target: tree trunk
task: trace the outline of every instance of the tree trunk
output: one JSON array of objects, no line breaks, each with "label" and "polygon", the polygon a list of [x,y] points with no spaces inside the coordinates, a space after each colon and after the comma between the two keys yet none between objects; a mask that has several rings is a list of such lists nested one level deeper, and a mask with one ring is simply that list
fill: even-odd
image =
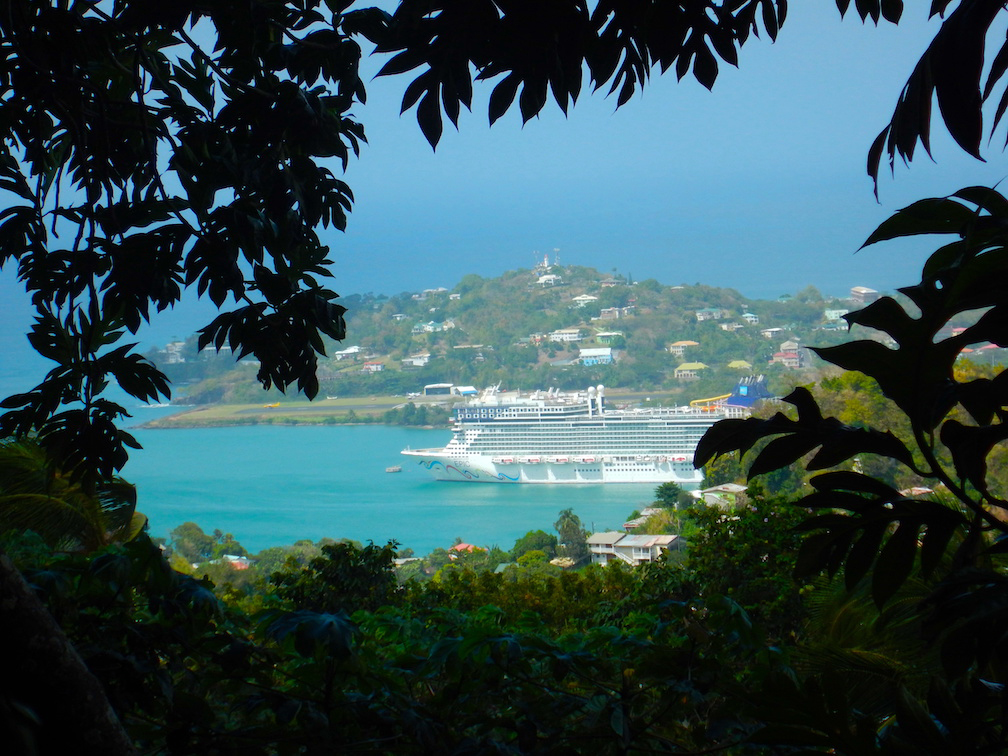
[{"label": "tree trunk", "polygon": [[[0,706],[0,741],[9,744],[21,742],[26,753],[34,753],[40,756],[72,754],[76,756],[116,756],[136,753],[133,745],[108,701],[101,684],[90,672],[68,638],[7,556],[0,551]],[[32,718],[15,714],[20,709],[27,709],[37,720],[37,725],[25,727]],[[34,748],[28,743],[34,737]]]}]

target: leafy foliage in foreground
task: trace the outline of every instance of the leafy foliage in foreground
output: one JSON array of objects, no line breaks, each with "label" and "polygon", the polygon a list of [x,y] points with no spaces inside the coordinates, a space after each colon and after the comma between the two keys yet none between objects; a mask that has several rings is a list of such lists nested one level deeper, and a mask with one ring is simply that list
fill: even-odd
[{"label": "leafy foliage in foreground", "polygon": [[[800,574],[842,574],[848,591],[867,590],[881,612],[914,582],[922,581],[930,588],[913,610],[920,637],[939,650],[941,670],[932,675],[925,700],[899,685],[886,714],[892,722],[878,734],[883,747],[911,748],[921,752],[994,752],[1008,745],[1002,722],[1006,709],[1005,624],[1008,590],[1002,555],[1008,528],[1008,504],[990,478],[990,459],[1002,454],[1008,431],[1004,370],[990,377],[957,375],[955,363],[963,349],[973,344],[1008,344],[1008,293],[1003,284],[1008,265],[1008,200],[994,190],[973,186],[947,198],[920,201],[897,213],[868,238],[866,244],[918,234],[950,234],[956,237],[929,257],[919,284],[899,290],[919,311],[913,315],[888,296],[846,317],[849,322],[878,330],[893,346],[869,339],[816,351],[829,362],[870,377],[907,420],[911,442],[867,425],[856,427],[823,415],[809,391],[798,388],[786,400],[797,410],[797,418],[778,413],[769,419],[723,420],[706,435],[697,452],[698,465],[726,452],[746,452],[761,444],[750,466],[750,476],[803,460],[813,491],[795,503],[817,513],[802,526],[807,533],[796,563]],[[885,718],[858,713],[835,679],[816,674],[804,680],[782,684],[795,718],[773,733],[787,742],[843,743],[851,752],[868,752]],[[907,470],[932,487],[926,495],[902,491],[857,469],[860,455],[879,456]],[[965,312],[979,312],[973,326],[945,336],[947,322]],[[826,712],[844,712],[839,720]]]},{"label": "leafy foliage in foreground", "polygon": [[219,307],[234,306],[201,331],[200,346],[230,346],[237,355],[254,354],[264,386],[296,386],[312,397],[317,392],[316,355],[323,351],[322,335],[340,340],[344,334],[343,308],[320,282],[331,275],[328,248],[319,241],[318,228],[345,226],[353,194],[322,160],[346,163],[364,139],[363,128],[349,116],[351,107],[365,98],[357,67],[361,52],[349,34],[370,15],[363,11],[342,14],[345,4],[324,10],[314,4],[259,3],[239,14],[227,3],[181,3],[164,8],[142,3],[42,3],[20,0],[6,4],[0,23],[0,185],[5,205],[0,217],[0,265],[14,260],[38,314],[28,339],[38,353],[57,364],[36,389],[4,400],[0,435],[37,433],[40,442],[67,470],[95,484],[121,468],[136,442],[115,424],[127,411],[102,393],[111,382],[145,402],[170,395],[166,378],[124,340],[152,315],[176,304],[189,286]]},{"label": "leafy foliage in foreground", "polygon": [[[488,604],[462,610],[456,606],[475,585],[460,574],[412,598],[393,590],[375,610],[349,610],[375,593],[368,586],[387,584],[391,549],[334,548],[307,567],[283,571],[275,578],[282,589],[253,616],[218,602],[207,583],[169,570],[156,547],[144,538],[88,556],[54,554],[30,539],[18,538],[5,544],[108,692],[110,701],[141,752],[204,753],[214,751],[258,754],[314,751],[422,753],[469,752],[576,753],[590,743],[599,753],[624,753],[629,749],[695,749],[712,739],[726,746],[739,741],[752,726],[727,701],[737,676],[757,672],[751,656],[761,643],[743,612],[728,600],[670,601],[671,567],[659,564],[640,572],[619,569],[562,576],[578,598],[567,608],[585,619],[566,629],[546,624],[529,608],[513,615]],[[591,620],[582,611],[616,605],[596,600],[595,588],[608,583],[623,609]],[[309,582],[323,601],[288,601],[282,594]],[[35,708],[27,688],[16,685],[3,691],[14,705]],[[487,572],[485,583],[520,591],[522,586]],[[565,602],[543,594],[543,600],[561,608]]]}]

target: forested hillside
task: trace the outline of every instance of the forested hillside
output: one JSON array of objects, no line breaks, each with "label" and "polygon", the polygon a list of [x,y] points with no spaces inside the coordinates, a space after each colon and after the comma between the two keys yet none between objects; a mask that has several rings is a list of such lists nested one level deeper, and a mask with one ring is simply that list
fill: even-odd
[{"label": "forested hillside", "polygon": [[[641,281],[584,267],[540,264],[537,268],[511,271],[493,279],[468,273],[452,287],[387,296],[370,294],[345,296],[347,337],[343,342],[329,341],[318,370],[322,394],[346,396],[417,393],[430,382],[482,387],[500,382],[512,388],[578,388],[599,383],[618,388],[664,392],[693,399],[729,392],[741,375],[767,373],[772,386],[782,392],[799,380],[794,373],[823,364],[804,346],[830,346],[850,337],[838,314],[854,307],[848,300],[826,297],[812,286],[772,301],[746,299],[737,291],[699,284],[666,286],[651,278]],[[263,399],[253,362],[238,365],[228,350],[217,356],[211,347],[199,353],[195,335],[180,349],[184,362],[168,362],[167,351],[149,355],[179,387],[188,384],[182,400],[190,403],[253,402]],[[801,368],[775,358],[786,342],[796,342]],[[610,350],[612,364],[592,364],[582,350]],[[675,370],[689,363],[702,363],[696,377],[680,378]],[[557,341],[556,333],[577,328],[576,341]],[[676,354],[675,343],[687,344]]]}]

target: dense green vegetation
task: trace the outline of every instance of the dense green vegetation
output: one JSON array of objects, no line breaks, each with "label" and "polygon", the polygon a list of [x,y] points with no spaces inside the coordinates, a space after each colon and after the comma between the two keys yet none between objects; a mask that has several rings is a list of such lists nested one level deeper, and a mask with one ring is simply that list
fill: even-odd
[{"label": "dense green vegetation", "polygon": [[[394,569],[395,547],[329,542],[300,544],[255,555],[252,567],[237,569],[223,557],[245,554],[227,533],[206,534],[192,522],[176,528],[164,553],[142,536],[120,546],[78,554],[57,553],[36,536],[8,533],[2,545],[52,610],[110,695],[111,702],[141,751],[157,750],[166,742],[172,752],[244,751],[262,753],[327,750],[429,753],[433,748],[491,750],[581,750],[586,737],[602,748],[700,747],[715,723],[721,745],[738,744],[753,725],[738,711],[737,682],[758,674],[762,663],[750,656],[759,643],[740,604],[719,596],[731,580],[717,569],[734,560],[724,553],[723,533],[696,524],[688,527],[697,534],[686,557],[633,569],[616,565],[567,571],[533,555],[556,548],[558,537],[530,531],[510,551],[453,549]],[[800,589],[777,561],[761,566],[780,602],[801,604]],[[5,725],[43,750],[60,746],[61,736],[40,730],[15,710]],[[556,525],[567,554],[584,547],[584,531],[575,515],[562,511]],[[744,539],[753,549],[778,549],[789,527],[774,518],[772,538],[748,529]],[[713,516],[703,508],[683,512],[684,522]],[[793,633],[799,632],[800,608],[787,615]],[[763,605],[767,592],[743,598]],[[722,512],[720,522],[734,522],[733,512]]]}]

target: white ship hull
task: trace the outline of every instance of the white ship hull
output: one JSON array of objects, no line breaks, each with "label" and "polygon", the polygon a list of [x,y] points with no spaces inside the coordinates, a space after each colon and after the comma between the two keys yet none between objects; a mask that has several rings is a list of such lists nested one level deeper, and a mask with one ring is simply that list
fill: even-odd
[{"label": "white ship hull", "polygon": [[593,460],[581,459],[517,458],[507,461],[477,455],[462,458],[446,455],[442,449],[403,450],[403,455],[414,459],[419,468],[431,474],[436,480],[508,484],[516,483],[535,484],[577,484],[620,483],[659,484],[671,481],[683,486],[696,486],[702,482],[702,473],[694,468],[692,455],[613,457]]},{"label": "white ship hull", "polygon": [[495,387],[467,404],[457,405],[452,440],[443,448],[402,451],[404,455],[438,480],[495,483],[554,484],[630,483],[657,484],[671,482],[694,488],[702,482],[702,473],[693,467],[693,457],[701,436],[725,413],[695,407],[609,409],[605,405],[602,386],[582,394],[544,393],[498,393]]}]

